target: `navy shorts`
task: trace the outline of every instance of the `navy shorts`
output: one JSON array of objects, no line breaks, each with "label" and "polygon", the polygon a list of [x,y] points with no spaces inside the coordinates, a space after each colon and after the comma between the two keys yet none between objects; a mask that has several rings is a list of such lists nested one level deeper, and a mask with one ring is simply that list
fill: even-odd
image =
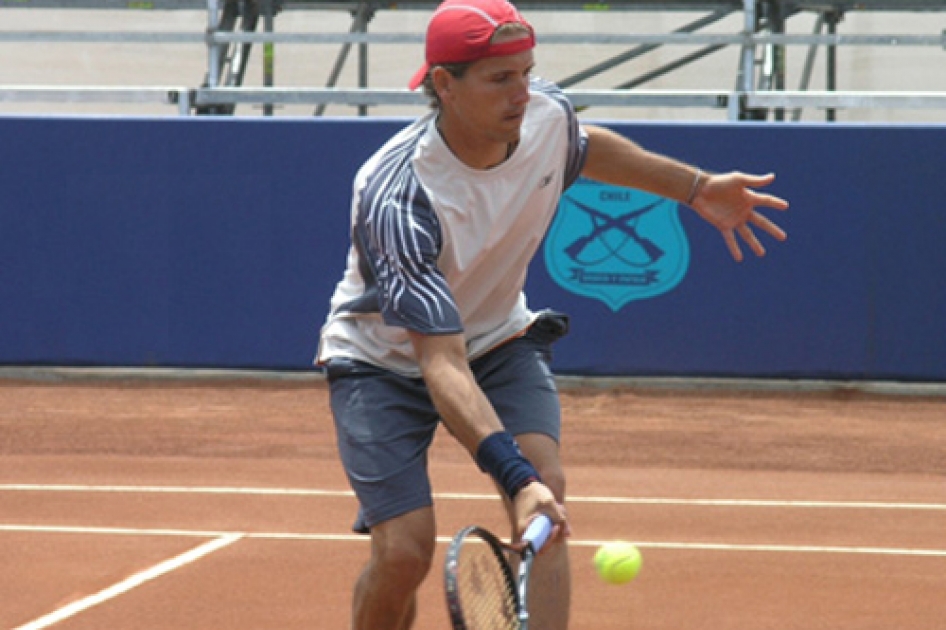
[{"label": "navy shorts", "polygon": [[[365,533],[372,526],[405,513],[432,505],[431,487],[427,469],[427,452],[440,421],[422,378],[410,378],[361,362],[345,359],[331,359],[327,365],[331,407],[335,421],[340,458],[361,506],[354,530]],[[567,316],[544,311],[525,334],[498,347],[471,363],[472,372],[506,428],[511,434],[540,433],[560,440],[561,412],[558,393],[550,367],[552,344],[567,332]]]}]

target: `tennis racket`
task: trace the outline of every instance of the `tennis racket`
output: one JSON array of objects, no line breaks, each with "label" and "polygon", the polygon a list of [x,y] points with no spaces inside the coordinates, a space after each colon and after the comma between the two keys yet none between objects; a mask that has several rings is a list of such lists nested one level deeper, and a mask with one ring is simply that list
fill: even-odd
[{"label": "tennis racket", "polygon": [[[529,616],[527,608],[528,582],[534,556],[546,542],[552,530],[552,522],[547,516],[541,515],[532,521],[522,537],[527,546],[520,552],[503,543],[492,533],[478,526],[468,526],[456,534],[447,551],[444,576],[447,605],[454,630],[527,630]],[[508,562],[511,554],[519,554],[517,578]]]}]

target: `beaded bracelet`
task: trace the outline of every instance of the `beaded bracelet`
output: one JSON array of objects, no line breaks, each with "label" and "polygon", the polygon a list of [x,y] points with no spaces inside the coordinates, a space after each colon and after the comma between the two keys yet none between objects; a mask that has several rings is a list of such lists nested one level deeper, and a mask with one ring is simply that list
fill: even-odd
[{"label": "beaded bracelet", "polygon": [[697,168],[696,173],[689,194],[685,203],[690,206],[698,194],[700,187],[701,179],[703,172],[701,168]]}]

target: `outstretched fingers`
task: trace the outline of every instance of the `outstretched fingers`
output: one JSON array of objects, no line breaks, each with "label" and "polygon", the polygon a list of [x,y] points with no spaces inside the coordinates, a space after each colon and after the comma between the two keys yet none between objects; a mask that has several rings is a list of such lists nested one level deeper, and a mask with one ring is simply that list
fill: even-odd
[{"label": "outstretched fingers", "polygon": [[754,229],[759,229],[779,241],[785,241],[787,233],[775,223],[760,213],[758,208],[769,208],[780,211],[788,210],[789,204],[785,199],[755,190],[769,185],[775,180],[775,174],[756,175],[737,172],[727,174],[713,177],[704,187],[703,194],[693,206],[701,216],[719,230],[733,259],[738,262],[744,260],[739,241],[743,241],[757,257],[767,254]]},{"label": "outstretched fingers", "polygon": [[742,224],[737,230],[742,239],[748,244],[750,248],[756,256],[761,257],[765,255],[765,249],[754,233],[747,224]]},{"label": "outstretched fingers", "polygon": [[737,178],[743,185],[745,190],[749,193],[751,203],[755,208],[760,206],[780,210],[788,210],[789,204],[786,200],[771,194],[760,192],[753,189],[763,188],[771,184],[775,179],[775,174],[771,173],[764,175],[751,175],[742,173],[738,173]]},{"label": "outstretched fingers", "polygon": [[787,236],[786,232],[765,216],[754,211],[749,220],[754,225],[761,229],[777,240],[782,241],[786,240]]},{"label": "outstretched fingers", "polygon": [[736,239],[734,230],[728,229],[720,230],[729,251],[733,259],[737,262],[741,262],[743,259],[743,255]]},{"label": "outstretched fingers", "polygon": [[779,197],[765,193],[760,193],[756,191],[750,191],[752,205],[756,207],[766,207],[781,211],[787,210],[790,204],[785,200]]},{"label": "outstretched fingers", "polygon": [[[748,223],[744,223],[732,230],[720,230],[731,255],[735,261],[739,262],[743,261],[743,255],[736,235],[743,240],[757,257],[763,257],[766,253],[766,249]],[[787,236],[784,231],[763,216],[754,213],[750,222],[780,241],[785,240]]]},{"label": "outstretched fingers", "polygon": [[737,171],[733,172],[733,176],[743,187],[752,188],[758,188],[770,185],[775,179],[775,174],[772,172],[762,175],[749,174]]}]

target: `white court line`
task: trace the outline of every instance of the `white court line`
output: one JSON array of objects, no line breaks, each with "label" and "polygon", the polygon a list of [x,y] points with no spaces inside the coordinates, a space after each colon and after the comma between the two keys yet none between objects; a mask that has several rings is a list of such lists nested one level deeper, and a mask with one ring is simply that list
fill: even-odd
[{"label": "white court line", "polygon": [[40,630],[48,627],[129,591],[149,581],[180,568],[235,542],[241,538],[242,534],[228,534],[210,541],[198,547],[132,576],[95,594],[77,601],[40,618],[14,629],[15,630]]},{"label": "white court line", "polygon": [[287,488],[241,487],[187,486],[160,486],[104,485],[48,484],[0,484],[0,491],[57,492],[146,493],[248,495],[338,497],[354,497],[352,490],[334,490]]},{"label": "white court line", "polygon": [[218,531],[171,529],[128,528],[118,527],[99,527],[40,525],[0,524],[0,532],[39,533],[92,534],[123,536],[193,537],[214,538],[235,535],[243,536],[243,533]]},{"label": "white court line", "polygon": [[[39,533],[96,534],[114,535],[219,537],[219,540],[233,538],[227,544],[238,539],[281,540],[327,542],[353,542],[366,543],[371,540],[368,536],[357,534],[266,532],[216,532],[180,530],[60,526],[39,526],[8,524],[0,524],[0,532]],[[925,549],[903,548],[794,545],[719,543],[656,541],[629,541],[642,548],[674,550],[824,554],[879,555],[946,558],[946,549]],[[595,540],[578,540],[573,538],[569,540],[569,546],[597,548],[607,541]],[[437,536],[437,542],[444,544],[452,540],[451,536]]]},{"label": "white court line", "polygon": [[[725,507],[803,508],[937,511],[946,511],[946,504],[937,503],[856,501],[765,500],[747,499],[690,499],[663,497],[630,497],[570,496],[567,500],[571,503],[588,503],[622,505],[665,505]],[[57,484],[0,484],[0,491],[132,493],[245,495],[276,496],[303,496],[337,498],[354,498],[351,490],[334,490],[291,488],[184,486],[77,485]],[[434,493],[434,498],[439,500],[496,501],[498,495],[475,493],[447,493]]]}]

